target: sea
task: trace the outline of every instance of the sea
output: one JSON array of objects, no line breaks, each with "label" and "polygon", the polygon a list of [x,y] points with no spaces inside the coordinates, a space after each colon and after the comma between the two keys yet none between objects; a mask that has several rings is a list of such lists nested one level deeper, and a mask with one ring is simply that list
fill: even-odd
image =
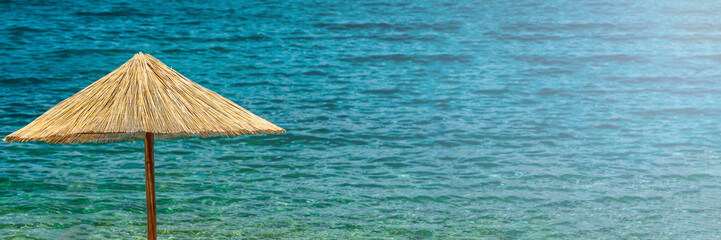
[{"label": "sea", "polygon": [[[0,11],[0,137],[18,130],[58,103],[120,66],[138,52],[148,53],[190,79],[287,130],[286,134],[225,138],[191,138],[155,142],[158,237],[164,239],[721,239],[721,2],[704,0],[632,1],[609,0],[427,1],[294,1],[25,1],[1,0]],[[97,144],[0,143],[0,239],[146,239],[146,226],[143,141]]]}]

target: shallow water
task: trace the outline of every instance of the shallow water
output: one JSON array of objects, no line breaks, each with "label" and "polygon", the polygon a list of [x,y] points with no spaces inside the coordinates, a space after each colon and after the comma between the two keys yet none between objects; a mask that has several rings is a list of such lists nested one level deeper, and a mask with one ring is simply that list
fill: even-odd
[{"label": "shallow water", "polygon": [[[138,51],[148,52],[189,78],[288,130],[288,134],[242,138],[190,139],[155,142],[159,234],[162,239],[322,238],[475,239],[601,238],[698,239],[718,238],[721,219],[721,132],[717,122],[721,114],[721,85],[716,83],[721,75],[721,4],[711,1],[597,1],[453,1],[430,3],[423,1],[380,1],[360,3],[309,1],[125,4],[69,1],[56,3],[0,1],[0,133],[4,136],[22,127],[54,105],[118,67]],[[54,145],[39,143],[0,144],[0,239],[142,239],[145,235],[145,203],[142,141],[130,143]]]}]

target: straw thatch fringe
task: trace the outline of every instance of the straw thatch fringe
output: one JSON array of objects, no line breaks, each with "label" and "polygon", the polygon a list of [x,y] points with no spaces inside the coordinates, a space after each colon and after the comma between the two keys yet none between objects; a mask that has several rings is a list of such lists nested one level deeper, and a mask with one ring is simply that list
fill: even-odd
[{"label": "straw thatch fringe", "polygon": [[117,69],[49,110],[28,125],[5,137],[2,141],[13,142],[42,141],[52,143],[112,142],[142,140],[145,132],[154,132],[159,139],[164,140],[197,136],[205,138],[209,137],[283,133],[285,130],[261,118],[214,92],[207,89],[188,79],[148,54],[139,53]]}]

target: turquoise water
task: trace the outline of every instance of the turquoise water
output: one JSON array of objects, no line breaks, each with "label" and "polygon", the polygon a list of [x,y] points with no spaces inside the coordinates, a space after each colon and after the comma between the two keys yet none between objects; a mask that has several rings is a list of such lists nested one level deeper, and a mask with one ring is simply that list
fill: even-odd
[{"label": "turquoise water", "polygon": [[[51,3],[0,1],[0,133],[4,136],[22,127],[54,105],[118,67],[140,50],[151,54],[189,78],[288,130],[288,134],[242,138],[190,139],[156,142],[158,230],[161,239],[591,239],[720,239],[721,209],[721,129],[719,125],[721,94],[721,4],[713,1],[597,1],[390,1],[345,2],[308,1],[121,4],[71,1]],[[110,144],[54,145],[39,143],[0,143],[0,239],[141,239],[145,237],[145,197],[142,141]]]}]

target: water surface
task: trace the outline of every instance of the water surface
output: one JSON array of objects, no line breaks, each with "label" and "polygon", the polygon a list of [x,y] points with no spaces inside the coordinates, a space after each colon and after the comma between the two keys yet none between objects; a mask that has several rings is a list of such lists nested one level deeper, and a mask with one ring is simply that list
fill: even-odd
[{"label": "water surface", "polygon": [[[593,1],[360,1],[220,1],[212,3],[120,3],[64,0],[56,3],[0,1],[0,135],[16,131],[59,102],[118,67],[140,50],[151,54],[189,78],[288,130],[288,134],[242,138],[189,139],[156,142],[156,175],[159,236],[164,239],[387,239],[630,239],[718,239],[721,216],[721,134],[717,123],[721,115],[721,67],[721,4],[713,1]],[[53,145],[41,143],[0,143],[0,239],[143,239],[145,235],[145,197],[142,141],[129,143]]]}]

